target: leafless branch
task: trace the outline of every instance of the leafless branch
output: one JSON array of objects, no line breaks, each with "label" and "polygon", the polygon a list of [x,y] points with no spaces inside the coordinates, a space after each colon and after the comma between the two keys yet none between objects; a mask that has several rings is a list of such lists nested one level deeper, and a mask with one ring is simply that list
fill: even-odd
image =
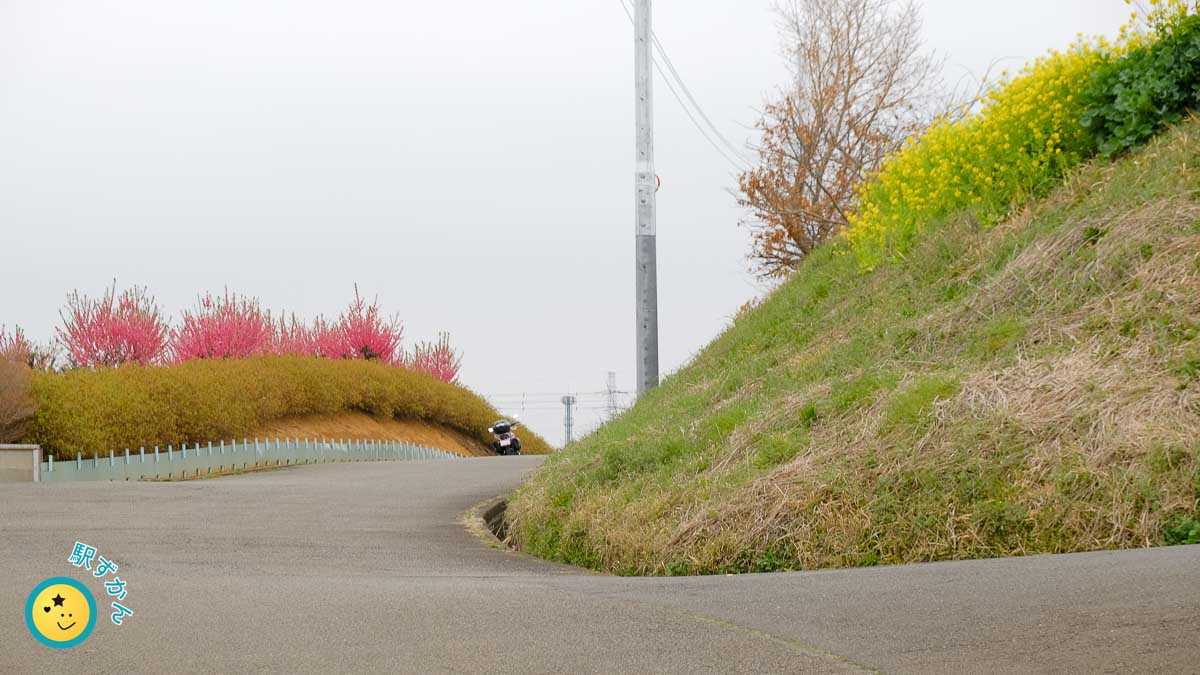
[{"label": "leafless branch", "polygon": [[937,95],[942,63],[926,52],[921,41],[921,15],[915,3],[896,0],[781,0],[776,8],[787,62],[794,78],[792,84],[765,105],[758,127],[762,135],[757,166],[739,176],[739,202],[753,214],[746,222],[756,240],[752,259],[758,273],[764,276],[783,276],[817,245],[845,225],[853,207],[856,185],[867,175],[877,170],[884,157],[948,107],[945,99]]}]

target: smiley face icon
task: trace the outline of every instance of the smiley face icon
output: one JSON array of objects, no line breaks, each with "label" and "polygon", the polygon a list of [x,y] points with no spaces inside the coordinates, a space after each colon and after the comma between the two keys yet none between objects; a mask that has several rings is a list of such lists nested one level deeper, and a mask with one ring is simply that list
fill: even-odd
[{"label": "smiley face icon", "polygon": [[53,577],[42,582],[34,588],[28,598],[25,609],[26,623],[33,636],[46,646],[58,649],[74,647],[87,639],[95,626],[96,608],[95,599],[89,590],[79,581],[66,577]]}]

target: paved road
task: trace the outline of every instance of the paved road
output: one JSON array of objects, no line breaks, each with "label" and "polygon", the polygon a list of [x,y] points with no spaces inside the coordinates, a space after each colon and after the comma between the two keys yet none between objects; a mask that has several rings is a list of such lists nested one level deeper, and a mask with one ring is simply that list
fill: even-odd
[{"label": "paved road", "polygon": [[[496,458],[445,462],[413,462],[306,467],[188,483],[0,485],[0,672],[418,672],[1007,672],[1200,671],[1200,547],[806,573],[636,580],[596,575],[484,546],[458,522],[465,509],[515,486],[538,458]],[[104,607],[103,587],[66,562],[76,539],[117,561],[130,590],[125,603],[137,613],[118,628],[103,617],[88,641],[72,650],[53,651],[33,641],[21,618],[26,595],[41,579],[58,575],[76,576],[95,589]]]}]

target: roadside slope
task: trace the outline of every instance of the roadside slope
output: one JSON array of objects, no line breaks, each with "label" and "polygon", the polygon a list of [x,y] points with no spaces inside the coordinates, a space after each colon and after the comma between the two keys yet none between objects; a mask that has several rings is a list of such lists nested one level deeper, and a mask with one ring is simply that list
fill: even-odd
[{"label": "roadside slope", "polygon": [[489,447],[475,438],[445,426],[434,423],[407,419],[383,418],[355,412],[327,416],[311,416],[283,418],[267,424],[257,430],[253,435],[271,438],[346,438],[397,441],[424,445],[466,456],[490,456],[495,454]]},{"label": "roadside slope", "polygon": [[835,567],[1148,546],[1200,540],[1200,177],[1200,125],[1193,120],[1123,160],[1088,164],[1049,197],[993,228],[964,215],[928,229],[906,258],[864,274],[836,246],[819,249],[762,305],[745,313],[691,363],[617,419],[563,453],[553,456],[510,502],[511,531],[522,548],[538,555],[620,573],[677,574]]}]

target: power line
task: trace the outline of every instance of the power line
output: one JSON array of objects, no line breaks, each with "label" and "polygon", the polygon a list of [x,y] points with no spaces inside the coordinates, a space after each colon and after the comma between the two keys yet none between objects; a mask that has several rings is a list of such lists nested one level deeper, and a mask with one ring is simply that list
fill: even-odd
[{"label": "power line", "polygon": [[[663,82],[696,128],[709,144],[728,162],[738,171],[744,171],[749,167],[739,158],[731,157],[709,134],[702,124],[696,118],[691,109],[683,100],[672,84],[671,79],[656,60],[654,64],[656,69],[663,78]],[[714,132],[728,145],[732,146],[715,127],[697,104],[697,109],[700,113],[713,127]],[[669,64],[669,59],[655,36],[654,43],[663,57]],[[622,7],[632,23],[634,18],[624,0],[620,0]],[[685,86],[680,78],[679,85]]]},{"label": "power line", "polygon": [[[485,399],[492,401],[526,401],[532,403],[550,401],[556,400],[553,396],[484,396]],[[603,392],[594,394],[570,394],[573,396],[580,396],[585,399],[594,399],[607,400],[609,395],[618,396],[631,396],[635,394],[631,392]]]},{"label": "power line", "polygon": [[[510,397],[514,398],[529,397],[552,397],[557,398],[561,396],[562,392],[547,392],[543,393],[523,392],[517,392],[513,393],[477,394],[486,398],[499,398]],[[574,392],[571,394],[577,396],[598,395],[608,395],[608,390],[599,390],[601,391],[581,392]],[[616,393],[631,394],[634,392],[626,391],[619,391]]]},{"label": "power line", "polygon": [[736,159],[742,160],[741,151],[729,141],[708,116],[682,78],[673,64],[664,47],[655,32],[653,39],[658,52],[662,57],[669,70],[685,95],[695,108],[698,113],[707,124],[713,133],[731,152]]},{"label": "power line", "polygon": [[[537,409],[553,408],[557,407],[552,401],[541,401],[539,402],[527,403],[523,405],[519,402],[505,403],[495,403],[496,408],[507,409],[521,408],[530,410]],[[590,399],[580,399],[578,403],[585,405],[603,407],[608,406],[608,402],[600,400]],[[632,400],[614,402],[617,407],[628,407],[632,405]]]},{"label": "power line", "polygon": [[[485,399],[492,401],[526,401],[530,402],[549,401],[554,401],[553,396],[521,396],[484,396]],[[575,396],[582,396],[582,398],[599,399],[608,399],[608,392],[598,394],[571,394]],[[633,396],[632,392],[612,392],[619,396]]]},{"label": "power line", "polygon": [[[543,404],[532,406],[527,406],[526,410],[536,411],[555,410],[561,410],[561,401],[559,405]],[[577,403],[576,406],[583,409],[608,410],[607,404],[587,404],[581,405]],[[632,407],[631,405],[618,405],[616,409],[624,411]]]},{"label": "power line", "polygon": [[[525,409],[528,411],[561,411],[562,407],[561,403],[557,406],[546,404],[547,405],[529,406]],[[575,407],[578,409],[606,411],[610,408],[605,404],[601,404],[581,405],[576,402]],[[617,406],[617,411],[624,411],[629,409],[633,406],[624,405]]]},{"label": "power line", "polygon": [[[739,171],[745,171],[749,165],[741,156],[740,152],[720,131],[704,111],[679,74],[655,33],[653,39],[656,50],[665,62],[673,77],[669,76],[656,60],[654,66],[662,77],[668,89],[699,132],[719,154]],[[713,139],[710,134],[695,116],[690,108],[683,100],[672,84],[672,78],[677,83],[716,137],[732,152],[732,156]],[[632,23],[634,18],[624,0],[620,0],[622,8]]]}]

